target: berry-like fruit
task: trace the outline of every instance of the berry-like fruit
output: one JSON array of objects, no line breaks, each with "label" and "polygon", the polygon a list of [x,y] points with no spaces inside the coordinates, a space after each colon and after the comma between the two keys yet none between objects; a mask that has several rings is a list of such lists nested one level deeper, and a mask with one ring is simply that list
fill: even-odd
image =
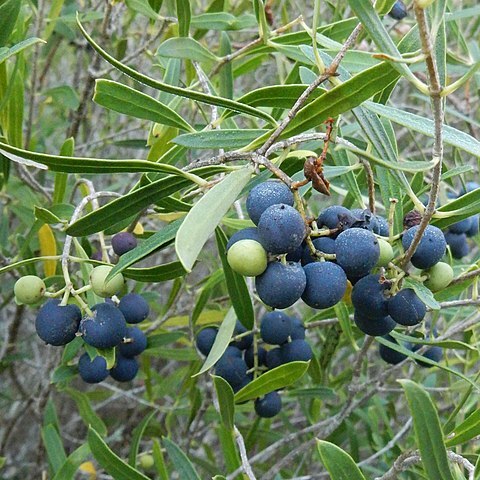
[{"label": "berry-like fruit", "polygon": [[389,226],[387,220],[383,217],[378,215],[377,214],[375,218],[376,218],[378,226],[378,231],[374,230],[374,234],[375,233],[384,237],[388,237],[389,235]]},{"label": "berry-like fruit", "polygon": [[144,454],[139,457],[139,463],[141,468],[145,470],[150,470],[154,465],[154,458],[152,455],[148,454]]},{"label": "berry-like fruit", "polygon": [[112,237],[111,242],[112,248],[116,255],[120,256],[134,249],[137,245],[137,239],[132,233],[128,232],[119,232]]},{"label": "berry-like fruit", "polygon": [[[254,350],[252,345],[251,347],[246,350],[244,356],[245,361],[249,369],[253,368],[254,366]],[[258,361],[258,365],[265,365],[266,355],[266,350],[262,347],[258,346],[257,349]]]},{"label": "berry-like fruit", "polygon": [[453,224],[449,226],[449,231],[453,233],[460,234],[465,233],[471,229],[472,225],[472,217],[469,217]]},{"label": "berry-like fruit", "polygon": [[50,299],[41,307],[37,315],[35,323],[36,332],[40,338],[48,344],[56,346],[65,345],[74,339],[78,330],[81,319],[81,311],[77,306],[72,304],[61,306],[59,299]]},{"label": "berry-like fruit", "polygon": [[229,345],[225,350],[221,358],[229,356],[240,358],[242,358],[242,350],[236,346],[234,345]]},{"label": "berry-like fruit", "polygon": [[127,332],[125,337],[127,341],[125,341],[118,346],[118,350],[123,357],[132,358],[142,353],[146,349],[147,345],[147,338],[144,332],[137,327],[127,327]]},{"label": "berry-like fruit", "polygon": [[260,243],[260,239],[257,227],[249,227],[238,231],[233,234],[228,241],[226,247],[227,252],[232,245],[241,240],[252,240],[256,241]]},{"label": "berry-like fruit", "polygon": [[149,313],[150,309],[148,302],[140,295],[135,293],[129,293],[121,298],[118,307],[124,316],[127,323],[132,324],[137,324],[141,322],[146,319]]},{"label": "berry-like fruit", "polygon": [[389,333],[396,327],[396,323],[391,317],[387,316],[379,319],[375,319],[369,318],[365,316],[359,312],[355,311],[354,316],[354,321],[358,328],[364,333],[368,335],[375,336],[383,336]]},{"label": "berry-like fruit", "polygon": [[439,262],[429,269],[422,271],[422,275],[428,275],[427,281],[426,279],[423,284],[433,292],[436,292],[442,290],[448,286],[451,282],[453,280],[454,274],[452,267],[448,264],[443,262]]},{"label": "berry-like fruit", "polygon": [[257,292],[261,300],[267,305],[273,308],[284,309],[294,304],[301,296],[305,288],[306,282],[306,278],[304,270],[299,263],[290,262],[285,265],[279,262],[270,262],[263,274],[256,277],[255,282]]},{"label": "berry-like fruit", "polygon": [[327,208],[321,212],[317,220],[317,224],[318,228],[325,227],[329,229],[334,229],[340,227],[341,223],[347,221],[348,224],[351,224],[353,220],[353,217],[349,209],[339,205],[334,205]]},{"label": "berry-like fruit", "polygon": [[133,380],[136,376],[138,372],[139,368],[138,361],[134,358],[127,358],[117,353],[116,363],[114,367],[110,370],[110,376],[119,382],[125,382]]},{"label": "berry-like fruit", "polygon": [[291,340],[294,340],[305,339],[305,327],[302,321],[295,317],[291,317],[292,323],[292,331],[290,335]]},{"label": "berry-like fruit", "polygon": [[18,303],[25,304],[33,304],[38,302],[44,295],[46,290],[46,286],[43,280],[37,276],[33,275],[28,275],[18,279],[15,284],[14,289],[15,298]]},{"label": "berry-like fruit", "polygon": [[91,360],[88,354],[89,353],[85,353],[79,358],[78,365],[79,374],[83,381],[87,383],[99,383],[109,376],[109,372],[105,358],[98,356]]},{"label": "berry-like fruit", "polygon": [[267,351],[265,358],[265,364],[269,370],[273,369],[283,364],[284,363],[280,347],[277,347]]},{"label": "berry-like fruit", "polygon": [[261,244],[254,240],[244,239],[234,243],[228,251],[227,256],[228,263],[233,270],[241,275],[250,277],[259,275],[263,273],[267,267],[267,253]]},{"label": "berry-like fruit", "polygon": [[[441,361],[443,356],[443,349],[437,346],[433,346],[429,348],[424,352],[421,356],[433,361],[437,362],[437,363]],[[434,365],[424,362],[420,360],[415,360],[417,364],[425,368],[430,368],[434,367]],[[416,352],[424,345],[416,344],[412,346],[412,351]]]},{"label": "berry-like fruit", "polygon": [[304,268],[306,279],[306,286],[301,298],[308,305],[313,308],[319,309],[323,309],[331,307],[338,303],[342,298],[346,291],[347,285],[347,278],[343,269],[336,264],[326,261],[324,262],[316,262],[308,264]]},{"label": "berry-like fruit", "polygon": [[291,318],[284,313],[279,311],[273,311],[264,315],[261,321],[260,332],[261,337],[266,343],[274,345],[280,345],[286,342],[292,331],[292,323]]},{"label": "berry-like fruit", "polygon": [[390,16],[394,19],[397,20],[401,20],[407,16],[407,9],[405,5],[402,0],[397,0],[388,14]]},{"label": "berry-like fruit", "polygon": [[212,347],[215,341],[218,331],[218,329],[214,327],[208,327],[203,329],[197,334],[196,341],[196,345],[198,349],[202,354],[206,356],[209,354]]},{"label": "berry-like fruit", "polygon": [[246,373],[248,369],[246,362],[241,358],[231,355],[224,356],[217,362],[215,370],[215,374],[223,378],[233,387],[237,386],[238,388],[245,381]]},{"label": "berry-like fruit", "polygon": [[79,330],[82,334],[85,342],[93,347],[104,349],[113,347],[121,343],[127,332],[127,325],[124,317],[120,310],[114,306],[108,303],[100,303],[92,307],[92,316],[86,315],[81,321]]},{"label": "berry-like fruit", "polygon": [[[422,269],[427,269],[439,262],[445,253],[446,247],[446,242],[442,231],[436,227],[428,224],[418,245],[414,254],[411,259],[411,263],[417,268]],[[409,248],[419,227],[418,225],[410,228],[406,231],[402,238],[402,244],[405,251]]]},{"label": "berry-like fruit", "polygon": [[311,360],[313,354],[310,345],[304,340],[293,340],[290,342],[285,344],[280,347],[283,363],[288,363],[296,361],[307,361]]},{"label": "berry-like fruit", "polygon": [[257,225],[258,225],[261,216],[265,210],[273,205],[283,204],[293,206],[294,202],[293,192],[283,183],[276,181],[268,181],[259,184],[252,188],[247,197],[246,206],[248,214],[252,221]]},{"label": "berry-like fruit", "polygon": [[264,211],[261,216],[258,225],[258,230],[261,241],[261,243],[268,252],[275,254],[281,254],[294,252],[300,246],[306,235],[306,228],[302,217],[296,209],[286,204],[272,205]]},{"label": "berry-like fruit", "polygon": [[[404,354],[399,352],[387,346],[380,344],[379,347],[379,354],[382,359],[387,363],[394,365],[398,364],[408,357]],[[389,341],[398,345],[398,343],[396,339],[389,335],[384,336],[384,338]]]},{"label": "berry-like fruit", "polygon": [[402,290],[388,300],[388,313],[396,323],[406,326],[411,326],[416,325],[422,321],[426,313],[426,306],[417,296],[413,289],[407,289]]},{"label": "berry-like fruit", "polygon": [[394,252],[392,247],[390,243],[385,240],[381,238],[378,238],[378,242],[380,250],[380,255],[376,265],[378,267],[385,267],[393,260],[394,256]]},{"label": "berry-like fruit", "polygon": [[478,234],[479,232],[479,216],[478,214],[471,217],[471,225],[469,229],[466,233],[467,237],[472,237]]},{"label": "berry-like fruit", "polygon": [[468,255],[470,250],[467,240],[466,233],[458,234],[451,232],[445,232],[445,239],[450,249],[453,258],[460,259]]},{"label": "berry-like fruit", "polygon": [[371,211],[367,209],[364,210],[360,209],[354,209],[350,211],[355,220],[351,227],[356,228],[362,228],[373,232],[378,233],[380,228],[378,222],[377,217],[373,215]]},{"label": "berry-like fruit", "polygon": [[337,238],[335,244],[336,262],[343,268],[347,275],[360,276],[367,275],[376,264],[380,256],[380,248],[377,239],[374,234],[367,230],[356,228],[352,228],[341,233]]},{"label": "berry-like fruit", "polygon": [[282,406],[281,397],[275,390],[265,395],[264,397],[258,398],[255,400],[254,407],[257,415],[263,418],[271,418],[277,415],[281,410]]},{"label": "berry-like fruit", "polygon": [[375,275],[371,274],[360,279],[353,287],[351,297],[352,303],[355,309],[355,312],[364,317],[375,319],[382,319],[388,315],[388,302],[385,294],[389,284],[380,282],[380,275]]},{"label": "berry-like fruit", "polygon": [[[231,345],[236,347],[241,350],[246,350],[252,345],[253,341],[253,334],[249,334],[242,337],[236,341],[231,343]],[[237,319],[233,334],[235,336],[246,333],[248,331],[241,322]]]},{"label": "berry-like fruit", "polygon": [[107,282],[105,281],[107,276],[113,268],[113,267],[105,265],[95,267],[90,274],[90,283],[95,294],[101,297],[110,297],[116,294],[122,287],[124,283],[124,279],[121,273],[117,274]]},{"label": "berry-like fruit", "polygon": [[[326,254],[335,254],[335,240],[331,238],[327,237],[319,237],[314,239],[313,240],[313,245],[315,246],[316,250]],[[302,251],[301,262],[303,266],[312,263],[317,259],[312,256],[309,246],[305,245]]]}]

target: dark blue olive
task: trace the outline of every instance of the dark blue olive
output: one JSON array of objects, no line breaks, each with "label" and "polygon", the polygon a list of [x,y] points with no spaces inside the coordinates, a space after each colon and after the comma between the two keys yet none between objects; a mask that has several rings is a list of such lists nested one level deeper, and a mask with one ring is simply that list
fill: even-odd
[{"label": "dark blue olive", "polygon": [[313,355],[311,348],[309,344],[304,340],[293,340],[285,344],[280,347],[283,363],[288,363],[296,361],[310,361]]},{"label": "dark blue olive", "polygon": [[133,380],[136,376],[139,370],[139,366],[137,360],[134,358],[128,358],[124,357],[117,352],[116,363],[114,367],[110,371],[110,376],[119,382],[125,382]]},{"label": "dark blue olive", "polygon": [[228,241],[226,247],[226,251],[235,243],[241,240],[247,239],[256,241],[260,243],[260,239],[257,227],[249,227],[238,231],[233,234]]},{"label": "dark blue olive", "polygon": [[83,381],[87,383],[98,383],[102,381],[109,376],[109,370],[107,370],[107,364],[105,358],[98,356],[91,360],[90,359],[89,354],[85,353],[79,358],[78,365],[79,374]]},{"label": "dark blue olive", "polygon": [[347,285],[347,278],[343,269],[339,266],[331,262],[324,261],[311,263],[304,267],[306,278],[306,286],[301,298],[308,305],[313,308],[319,309],[323,309],[331,307],[337,304],[342,298],[346,291]]},{"label": "dark blue olive", "polygon": [[91,317],[87,315],[81,321],[79,330],[82,334],[85,342],[93,347],[104,349],[113,347],[121,343],[127,332],[127,325],[124,317],[121,311],[114,306],[108,303],[99,303],[91,308],[93,314]]},{"label": "dark blue olive", "polygon": [[289,262],[299,262],[301,261],[305,246],[305,241],[304,241],[292,252],[287,254],[286,259]]},{"label": "dark blue olive", "polygon": [[379,230],[379,224],[376,216],[374,216],[370,210],[366,209],[365,210],[359,209],[352,209],[351,212],[355,219],[355,221],[350,228],[362,228],[373,232],[378,234]]},{"label": "dark blue olive", "polygon": [[467,239],[466,234],[457,234],[450,232],[445,232],[445,239],[450,248],[451,253],[453,258],[457,259],[461,259],[469,254],[470,250]]},{"label": "dark blue olive", "polygon": [[292,322],[290,317],[284,313],[279,311],[272,311],[264,315],[261,320],[260,329],[260,333],[261,337],[266,343],[274,345],[280,345],[286,342],[292,331]]},{"label": "dark blue olive", "polygon": [[283,364],[283,359],[280,347],[277,347],[267,351],[265,358],[265,364],[269,370],[277,367]]},{"label": "dark blue olive", "polygon": [[[437,363],[441,361],[443,357],[443,348],[436,346],[428,347],[425,352],[421,354],[421,356],[433,361],[437,362]],[[435,366],[420,360],[415,360],[417,364],[425,368],[431,368]],[[412,351],[415,352],[424,346],[421,344],[414,344],[412,347]]]},{"label": "dark blue olive", "polygon": [[306,278],[304,270],[299,263],[291,262],[285,264],[278,262],[270,262],[263,274],[255,278],[256,289],[259,297],[265,304],[273,308],[284,309],[294,304],[301,296],[305,288],[306,282]]},{"label": "dark blue olive", "polygon": [[[446,242],[442,231],[436,227],[428,224],[414,253],[411,259],[411,263],[417,268],[422,269],[427,269],[439,262],[445,253],[446,247]],[[402,244],[405,251],[409,248],[419,227],[418,224],[408,229],[404,234],[402,238]]]},{"label": "dark blue olive", "polygon": [[111,242],[112,248],[116,255],[120,256],[132,250],[137,246],[137,242],[136,238],[132,233],[128,232],[119,232],[112,237]]},{"label": "dark blue olive", "polygon": [[256,399],[254,405],[255,410],[258,416],[264,418],[271,418],[277,415],[281,411],[282,405],[281,398],[279,394],[275,391],[274,391],[267,394],[263,397]]},{"label": "dark blue olive", "polygon": [[278,254],[293,253],[302,243],[306,234],[306,229],[304,221],[299,212],[294,208],[285,204],[274,205],[265,210],[260,219],[258,226],[258,231],[262,246],[269,252],[273,254]]},{"label": "dark blue olive", "polygon": [[[399,352],[387,346],[380,344],[379,347],[379,354],[382,359],[387,363],[394,365],[400,363],[408,357],[404,354]],[[389,341],[398,345],[398,343],[396,339],[389,335],[382,337]]]},{"label": "dark blue olive", "polygon": [[337,238],[335,244],[336,262],[343,268],[347,275],[359,276],[363,276],[369,273],[377,263],[380,255],[380,250],[378,241],[374,234],[367,230],[356,228],[351,228],[341,233]]},{"label": "dark blue olive", "polygon": [[197,334],[196,341],[196,345],[198,349],[202,354],[206,356],[209,354],[212,347],[215,341],[218,330],[216,327],[208,327],[203,329]]},{"label": "dark blue olive", "polygon": [[377,214],[376,218],[378,226],[378,231],[373,230],[375,234],[376,233],[381,236],[386,237],[390,236],[389,235],[389,228],[388,221],[384,218],[378,215]]},{"label": "dark blue olive", "polygon": [[274,205],[283,204],[293,206],[294,202],[293,192],[283,183],[278,181],[268,181],[259,184],[252,188],[247,197],[246,206],[248,214],[253,222],[258,225],[261,216],[266,209]]},{"label": "dark blue olive", "polygon": [[[247,365],[249,369],[253,368],[254,366],[254,350],[252,345],[250,348],[245,351],[244,358]],[[265,365],[266,355],[267,351],[262,347],[258,346],[257,348],[258,362],[258,366],[263,365]]]},{"label": "dark blue olive", "polygon": [[123,357],[132,358],[142,353],[146,349],[147,345],[147,337],[144,332],[137,327],[128,327],[126,335],[127,342],[121,343],[118,347],[119,352]]},{"label": "dark blue olive", "polygon": [[450,228],[448,228],[450,232],[458,234],[465,233],[471,229],[472,225],[472,217],[469,217],[453,224],[448,227]]},{"label": "dark blue olive", "polygon": [[371,274],[364,277],[357,281],[352,289],[351,300],[356,312],[362,316],[374,319],[382,319],[388,315],[388,301],[385,294],[389,284],[380,282],[380,275]]},{"label": "dark blue olive", "polygon": [[364,333],[368,335],[375,336],[383,336],[391,332],[395,328],[397,324],[392,318],[388,316],[380,319],[375,319],[369,318],[356,311],[354,313],[354,321],[358,328]]},{"label": "dark blue olive", "polygon": [[140,295],[135,293],[129,293],[121,298],[120,302],[118,307],[124,316],[127,323],[132,324],[136,324],[141,322],[146,319],[149,313],[150,309],[148,302]]},{"label": "dark blue olive", "polygon": [[403,289],[394,296],[389,299],[388,304],[388,313],[396,323],[406,326],[411,326],[416,325],[422,321],[426,313],[426,305],[421,301],[413,290],[414,289]]},{"label": "dark blue olive", "polygon": [[[335,254],[335,240],[331,238],[327,237],[319,237],[314,239],[313,240],[313,245],[315,246],[316,250],[326,254]],[[317,259],[312,256],[310,249],[308,245],[304,245],[301,260],[302,265],[304,266],[317,260]]]},{"label": "dark blue olive", "polygon": [[215,374],[223,378],[233,387],[242,385],[245,380],[247,373],[248,368],[246,363],[243,359],[236,356],[230,355],[224,356],[217,362],[215,369]]},{"label": "dark blue olive", "polygon": [[304,325],[302,321],[295,317],[292,317],[292,331],[290,335],[291,340],[305,339],[306,334],[305,333],[306,330]]},{"label": "dark blue olive", "polygon": [[397,0],[388,14],[390,16],[394,19],[397,20],[401,20],[407,16],[407,9],[405,5],[402,0]]},{"label": "dark blue olive", "polygon": [[38,335],[45,343],[57,346],[65,345],[74,339],[78,330],[81,319],[81,311],[76,305],[70,304],[61,307],[59,299],[50,299],[39,309],[35,322],[35,328]]},{"label": "dark blue olive", "polygon": [[[237,341],[230,343],[234,346],[241,350],[246,350],[252,345],[253,341],[253,334],[249,334],[241,338]],[[240,335],[248,331],[238,319],[232,336]]]},{"label": "dark blue olive", "polygon": [[334,229],[340,227],[342,222],[346,220],[348,224],[351,224],[353,217],[349,209],[339,205],[334,205],[328,207],[321,212],[317,220],[317,226],[320,228],[325,227],[329,229]]},{"label": "dark blue olive", "polygon": [[469,229],[466,233],[467,238],[468,237],[472,237],[478,234],[479,230],[479,216],[478,214],[471,217],[471,225]]}]

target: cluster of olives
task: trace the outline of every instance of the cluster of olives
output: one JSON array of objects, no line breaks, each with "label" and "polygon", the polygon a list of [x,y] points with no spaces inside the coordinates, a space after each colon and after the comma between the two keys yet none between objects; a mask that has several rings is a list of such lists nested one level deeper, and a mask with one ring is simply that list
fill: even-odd
[{"label": "cluster of olives", "polygon": [[[312,351],[309,345],[305,340],[305,328],[299,319],[287,315],[283,312],[273,311],[265,314],[261,320],[260,327],[260,335],[262,344],[276,347],[267,349],[257,343],[255,353],[255,347],[252,334],[238,320],[234,332],[235,337],[215,366],[215,374],[225,379],[236,393],[254,379],[254,371],[260,374],[286,363],[297,361],[309,361],[312,357]],[[254,405],[256,413],[262,418],[270,418],[278,414],[282,407],[281,397],[275,390],[262,397],[256,399]],[[219,330],[215,327],[206,327],[197,334],[196,343],[198,350],[205,356],[209,354]]]},{"label": "cluster of olives", "polygon": [[[147,348],[147,337],[141,329],[132,325],[137,324],[146,319],[149,313],[149,304],[140,294],[132,293],[124,295],[119,301],[115,297],[115,303],[111,298],[119,292],[124,285],[123,275],[118,274],[106,280],[113,267],[108,265],[101,265],[92,269],[89,278],[90,288],[96,295],[106,300],[91,307],[82,304],[83,313],[75,303],[67,303],[57,298],[50,298],[42,305],[37,314],[35,324],[37,334],[45,343],[55,346],[65,346],[80,335],[87,346],[102,350],[115,348],[115,364],[111,369],[107,369],[107,363],[104,357],[86,352],[79,358],[78,369],[80,377],[87,383],[98,383],[110,376],[119,382],[131,381],[138,374],[139,367],[136,357]],[[26,304],[35,304],[45,296],[49,296],[44,281],[37,276],[29,275],[19,278],[14,287],[16,302]],[[116,255],[121,255],[135,247],[137,243],[131,240],[132,233],[122,232],[112,237],[112,248]]]}]

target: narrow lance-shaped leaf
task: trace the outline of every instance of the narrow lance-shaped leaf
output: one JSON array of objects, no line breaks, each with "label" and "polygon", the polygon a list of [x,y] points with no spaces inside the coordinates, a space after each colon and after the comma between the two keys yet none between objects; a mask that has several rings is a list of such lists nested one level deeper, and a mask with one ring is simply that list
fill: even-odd
[{"label": "narrow lance-shaped leaf", "polygon": [[410,380],[399,380],[405,392],[409,407],[413,420],[415,433],[423,465],[428,478],[440,480],[454,480],[450,467],[439,419],[436,409],[429,395],[421,386]]},{"label": "narrow lance-shaped leaf", "polygon": [[365,478],[351,457],[343,450],[332,443],[317,439],[317,447],[322,461],[330,475],[331,480],[365,480]]},{"label": "narrow lance-shaped leaf", "polygon": [[172,109],[166,105],[152,97],[132,88],[110,80],[98,79],[95,86],[95,93],[93,99],[96,103],[111,110],[137,118],[149,120],[161,124],[170,126],[189,131],[194,132],[194,128]]},{"label": "narrow lance-shaped leaf", "polygon": [[168,454],[168,456],[174,465],[176,470],[179,474],[179,478],[183,480],[201,480],[198,474],[194,468],[191,462],[182,450],[172,441],[166,438],[162,438],[162,442]]},{"label": "narrow lance-shaped leaf", "polygon": [[237,198],[240,193],[251,177],[252,171],[250,167],[246,167],[231,173],[206,193],[193,207],[187,215],[184,221],[179,229],[176,237],[175,248],[179,259],[187,271],[191,271],[196,260],[204,245],[232,204]]},{"label": "narrow lance-shaped leaf", "polygon": [[9,58],[38,43],[46,43],[45,41],[39,38],[33,37],[22,41],[18,43],[10,48],[4,47],[0,48],[0,64]]},{"label": "narrow lance-shaped leaf", "polygon": [[234,401],[234,394],[232,389],[228,382],[221,377],[217,376],[213,376],[214,383],[218,400],[221,418],[223,423],[228,430],[233,430],[234,424],[234,412],[235,408]]}]

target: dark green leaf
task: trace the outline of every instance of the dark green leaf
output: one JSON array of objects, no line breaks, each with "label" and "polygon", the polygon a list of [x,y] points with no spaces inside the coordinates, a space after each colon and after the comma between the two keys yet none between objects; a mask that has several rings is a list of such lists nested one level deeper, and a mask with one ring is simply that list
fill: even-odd
[{"label": "dark green leaf", "polygon": [[123,271],[124,276],[133,280],[142,282],[151,283],[162,282],[180,277],[187,273],[180,262],[175,261],[169,263],[153,267],[143,268],[129,268]]},{"label": "dark green leaf", "polygon": [[239,403],[260,397],[268,393],[290,385],[299,380],[306,372],[310,363],[297,361],[282,365],[266,372],[245,386],[235,394],[235,402]]},{"label": "dark green leaf", "polygon": [[18,0],[3,0],[0,4],[0,47],[5,46],[15,26],[16,21],[19,14],[22,2]]},{"label": "dark green leaf", "polygon": [[188,134],[183,134],[173,139],[173,143],[175,143],[187,147],[197,149],[220,149],[218,148],[231,149],[240,148],[255,140],[267,131],[262,129],[240,129],[232,130],[225,129],[221,130],[212,130]]},{"label": "dark green leaf", "polygon": [[474,438],[480,435],[480,410],[476,410],[470,415],[451,432],[445,442],[447,447],[451,447],[463,444],[468,442]]},{"label": "dark green leaf", "polygon": [[101,436],[105,436],[107,433],[107,429],[104,423],[101,419],[94,411],[91,405],[90,406],[90,401],[87,395],[71,388],[66,388],[65,391],[68,395],[70,395],[75,402],[79,411],[79,413],[85,424],[90,426],[95,429],[95,433],[98,431]]},{"label": "dark green leaf", "polygon": [[140,444],[141,440],[146,428],[153,417],[157,412],[156,410],[152,410],[148,415],[144,416],[140,423],[137,425],[133,431],[133,435],[132,436],[128,463],[133,467],[136,468],[136,463]]},{"label": "dark green leaf", "polygon": [[351,457],[343,450],[332,443],[317,439],[317,447],[322,461],[330,476],[331,480],[365,480],[365,478]]},{"label": "dark green leaf", "polygon": [[84,463],[90,454],[90,448],[88,444],[84,444],[79,447],[69,455],[52,480],[73,480],[81,464]]},{"label": "dark green leaf", "polygon": [[176,0],[176,5],[177,13],[179,28],[179,35],[182,37],[189,37],[189,31],[191,19],[191,8],[189,0]]},{"label": "dark green leaf", "polygon": [[[9,58],[38,43],[47,43],[43,40],[35,37],[31,37],[16,44],[10,48],[4,47],[0,48],[0,64]],[[0,15],[3,7],[4,6],[0,6]]]},{"label": "dark green leaf", "polygon": [[201,480],[187,456],[186,456],[174,442],[166,438],[162,438],[162,442],[167,452],[170,459],[174,465],[177,472],[182,480]]},{"label": "dark green leaf", "polygon": [[221,377],[217,376],[213,376],[214,383],[218,400],[221,418],[223,423],[228,430],[232,431],[234,426],[234,415],[235,411],[234,398],[234,394],[232,389],[230,385]]},{"label": "dark green leaf", "polygon": [[42,430],[42,438],[47,454],[49,463],[51,467],[54,474],[56,474],[62,466],[67,459],[61,438],[57,430],[52,424],[45,426]]}]

